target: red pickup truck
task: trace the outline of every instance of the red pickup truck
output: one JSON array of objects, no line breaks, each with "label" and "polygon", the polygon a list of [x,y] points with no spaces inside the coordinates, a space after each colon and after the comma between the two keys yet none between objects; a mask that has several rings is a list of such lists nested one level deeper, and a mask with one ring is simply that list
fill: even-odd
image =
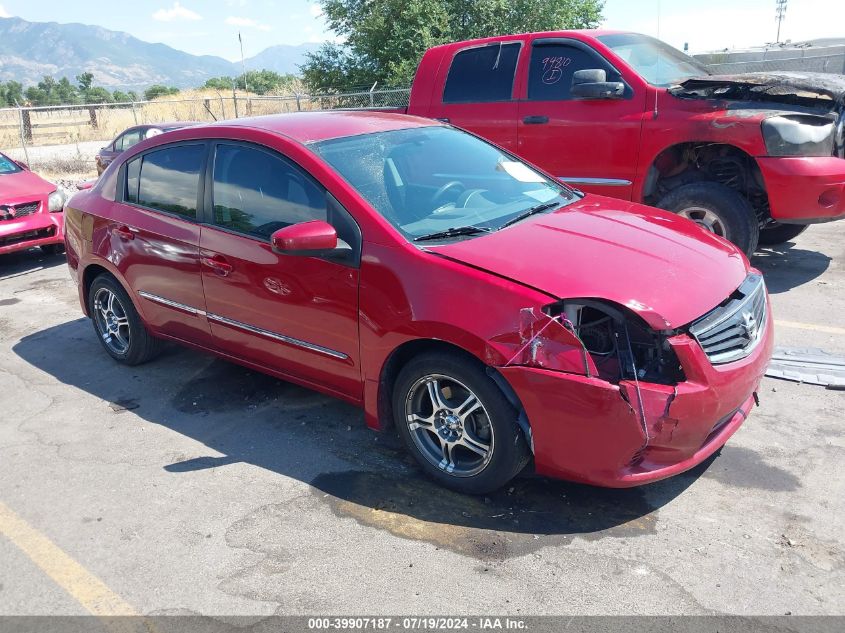
[{"label": "red pickup truck", "polygon": [[[407,113],[439,119],[477,134],[534,163],[556,177],[586,191],[658,206],[685,216],[733,242],[750,255],[759,243],[776,244],[793,238],[811,224],[845,217],[845,75],[799,73],[758,73],[712,76],[703,65],[657,39],[634,33],[588,30],[521,34],[454,43],[431,48],[422,58],[412,88]],[[457,199],[462,193],[454,187],[452,193]]]}]

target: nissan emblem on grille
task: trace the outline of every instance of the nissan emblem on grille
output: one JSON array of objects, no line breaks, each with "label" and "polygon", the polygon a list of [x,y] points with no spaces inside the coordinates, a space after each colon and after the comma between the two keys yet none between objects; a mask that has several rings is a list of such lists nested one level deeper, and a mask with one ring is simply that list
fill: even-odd
[{"label": "nissan emblem on grille", "polygon": [[712,363],[717,364],[735,361],[748,356],[761,340],[767,316],[766,293],[762,276],[753,272],[746,278],[733,295],[724,303],[696,321],[690,326],[689,331],[698,341]]}]

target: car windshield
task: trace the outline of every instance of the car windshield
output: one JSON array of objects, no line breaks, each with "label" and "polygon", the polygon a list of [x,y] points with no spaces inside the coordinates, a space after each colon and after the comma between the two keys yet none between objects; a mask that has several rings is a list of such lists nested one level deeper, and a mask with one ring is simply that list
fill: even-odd
[{"label": "car windshield", "polygon": [[0,153],[0,175],[15,173],[22,171],[21,167],[13,161],[4,155]]},{"label": "car windshield", "polygon": [[597,39],[607,46],[628,64],[649,83],[655,86],[666,87],[677,85],[691,78],[711,75],[706,66],[659,40],[645,35],[628,33],[599,36]]},{"label": "car windshield", "polygon": [[447,127],[431,126],[361,135],[317,142],[312,145],[313,149],[338,172],[381,214],[409,240],[436,239],[468,239],[492,230],[498,230],[527,212],[549,211],[576,199],[573,191],[539,173],[516,158],[469,134]]}]

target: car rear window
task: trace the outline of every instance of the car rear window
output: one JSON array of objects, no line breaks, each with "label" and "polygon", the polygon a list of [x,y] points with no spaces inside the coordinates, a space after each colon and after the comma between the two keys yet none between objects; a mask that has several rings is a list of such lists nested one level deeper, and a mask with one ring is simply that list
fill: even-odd
[{"label": "car rear window", "polygon": [[447,103],[470,103],[504,101],[511,100],[515,72],[520,47],[519,43],[501,44],[497,43],[465,50],[458,52],[453,59],[444,90],[443,101]]},{"label": "car rear window", "polygon": [[[197,214],[197,202],[200,172],[202,168],[205,154],[205,146],[200,144],[169,147],[144,154],[141,159],[137,203],[146,207],[194,219]],[[133,175],[131,167],[127,165],[127,185]],[[127,198],[131,201],[131,193],[127,191]]]}]

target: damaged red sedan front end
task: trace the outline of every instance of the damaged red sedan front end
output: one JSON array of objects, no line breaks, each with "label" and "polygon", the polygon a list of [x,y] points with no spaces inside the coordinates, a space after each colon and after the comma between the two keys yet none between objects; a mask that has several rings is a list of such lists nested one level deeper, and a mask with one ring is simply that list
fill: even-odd
[{"label": "damaged red sedan front end", "polygon": [[[529,422],[537,473],[609,487],[628,487],[659,480],[693,468],[718,450],[745,420],[757,398],[757,391],[772,352],[773,334],[768,298],[763,279],[731,245],[693,229],[673,216],[637,205],[589,197],[563,211],[498,234],[435,249],[441,255],[527,283],[556,297],[574,297],[522,310],[518,338],[499,336],[489,340],[491,361],[515,392]],[[492,361],[494,356],[506,359],[504,363]]]}]

